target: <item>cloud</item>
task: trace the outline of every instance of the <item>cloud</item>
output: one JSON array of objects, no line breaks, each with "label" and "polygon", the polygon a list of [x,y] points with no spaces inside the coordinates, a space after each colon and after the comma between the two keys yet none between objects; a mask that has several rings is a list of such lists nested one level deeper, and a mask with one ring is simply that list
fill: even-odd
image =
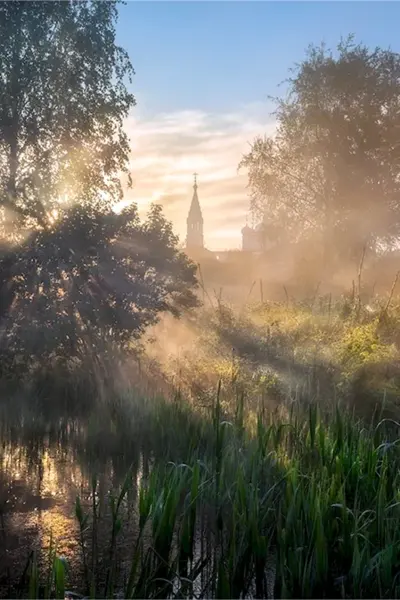
[{"label": "cloud", "polygon": [[242,157],[256,136],[274,132],[274,124],[270,116],[271,109],[268,105],[252,104],[230,114],[211,114],[200,111],[185,111],[168,114],[160,114],[150,119],[141,118],[136,114],[127,121],[127,131],[131,141],[131,171],[134,188],[125,192],[125,202],[137,202],[141,215],[145,214],[151,202],[157,202],[163,205],[166,216],[173,222],[176,233],[183,242],[186,234],[186,219],[193,191],[193,173],[198,172],[199,197],[203,213],[206,246],[212,250],[240,247],[241,239],[240,231],[244,224],[249,206],[246,172],[238,173],[237,168]]}]

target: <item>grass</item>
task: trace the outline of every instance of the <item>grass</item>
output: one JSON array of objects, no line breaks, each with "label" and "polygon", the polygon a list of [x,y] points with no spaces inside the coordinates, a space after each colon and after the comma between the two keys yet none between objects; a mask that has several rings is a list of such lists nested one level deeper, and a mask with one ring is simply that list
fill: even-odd
[{"label": "grass", "polygon": [[[246,426],[247,412],[243,396],[239,398],[234,417],[226,421],[218,394],[212,409],[199,420],[179,400],[172,404],[159,400],[152,403],[152,435],[159,435],[153,445],[172,449],[172,438],[183,438],[172,462],[168,450],[163,461],[160,457],[138,483],[135,517],[138,524],[135,536],[123,551],[124,567],[116,544],[123,528],[129,490],[137,484],[130,472],[119,488],[108,493],[111,528],[106,548],[101,549],[96,542],[103,526],[99,514],[94,479],[92,503],[86,506],[83,500],[77,498],[76,515],[80,525],[82,557],[87,588],[80,591],[93,597],[112,597],[117,590],[126,598],[266,597],[285,598],[396,598],[400,596],[400,424],[376,415],[369,425],[337,406],[330,415],[312,403],[307,407],[295,403],[286,411],[271,413],[260,406],[254,428]],[[48,579],[58,597],[62,596],[61,586],[68,582],[68,571],[63,571],[55,554]],[[29,597],[38,597],[38,571],[32,559],[29,575]],[[191,423],[191,436],[176,426]]]},{"label": "grass", "polygon": [[[222,380],[229,393],[220,398],[225,410],[234,390],[240,389],[256,400],[266,395],[271,403],[280,404],[287,395],[322,396],[325,402],[335,400],[338,396],[350,406],[357,406],[360,415],[373,412],[375,404],[385,396],[387,410],[397,414],[400,392],[400,306],[394,297],[388,306],[388,299],[372,300],[369,305],[353,303],[346,297],[336,301],[330,298],[313,298],[309,301],[277,303],[266,302],[244,306],[240,312],[220,301],[217,307],[205,309],[191,329],[197,327],[198,335],[192,343],[168,360],[168,347],[163,354],[161,369],[173,382],[179,382],[186,394],[209,405],[218,381]],[[169,346],[176,335],[176,325],[167,334]]]},{"label": "grass", "polygon": [[[75,503],[82,577],[78,592],[91,598],[112,597],[117,593],[126,598],[300,598],[400,598],[400,424],[396,419],[400,394],[399,357],[400,309],[395,303],[369,307],[349,304],[346,298],[338,304],[313,298],[312,302],[252,305],[237,314],[220,301],[216,310],[203,312],[190,328],[202,330],[194,348],[173,363],[162,362],[159,366],[163,375],[171,376],[179,391],[171,401],[162,395],[111,393],[112,401],[102,401],[93,412],[87,404],[74,403],[86,427],[72,427],[73,415],[66,411],[62,440],[73,445],[76,459],[85,465],[86,472],[97,473],[111,457],[113,473],[123,477],[105,492],[94,475],[90,497],[78,496]],[[32,554],[19,587],[20,597],[62,597],[73,578],[53,545],[45,566]],[[46,401],[31,406],[32,436],[48,430]],[[28,410],[14,402],[13,409],[18,413],[13,428],[14,435],[27,431]],[[53,408],[59,421],[60,407]],[[50,384],[49,400],[55,397]]]}]

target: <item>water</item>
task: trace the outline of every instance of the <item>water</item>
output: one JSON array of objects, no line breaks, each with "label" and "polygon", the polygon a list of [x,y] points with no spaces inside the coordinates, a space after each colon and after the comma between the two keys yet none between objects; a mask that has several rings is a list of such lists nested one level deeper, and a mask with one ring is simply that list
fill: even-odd
[{"label": "water", "polygon": [[73,419],[58,416],[46,419],[20,413],[10,418],[4,410],[1,415],[0,442],[0,598],[15,596],[17,587],[32,550],[37,550],[43,564],[48,556],[50,544],[56,544],[58,555],[66,557],[69,566],[68,584],[71,589],[82,591],[83,581],[82,564],[79,542],[79,528],[75,513],[75,502],[78,494],[81,498],[84,509],[89,509],[92,501],[92,480],[95,473],[98,480],[97,498],[100,502],[100,511],[103,518],[100,543],[107,547],[110,530],[109,516],[107,512],[107,492],[119,486],[129,468],[133,467],[133,485],[130,491],[124,515],[125,521],[123,531],[119,538],[119,547],[130,544],[135,536],[136,482],[140,480],[143,468],[143,453],[139,443],[126,445],[123,438],[117,444],[115,438],[111,439],[113,425],[108,418],[108,429],[99,424],[97,432],[89,431],[91,421],[87,416]]},{"label": "water", "polygon": [[[50,547],[56,544],[58,555],[66,557],[68,565],[67,584],[69,590],[81,593],[86,590],[79,536],[78,522],[75,516],[75,505],[77,494],[81,498],[83,510],[89,512],[93,501],[93,475],[97,481],[95,501],[99,503],[100,525],[97,529],[100,564],[99,573],[104,576],[109,559],[111,528],[109,492],[117,490],[129,470],[132,480],[121,517],[122,523],[116,551],[116,589],[123,589],[138,536],[137,491],[142,478],[146,477],[155,461],[173,460],[180,464],[179,454],[184,452],[179,443],[187,436],[186,444],[193,441],[193,430],[180,424],[180,435],[162,412],[159,420],[156,414],[157,427],[153,429],[154,421],[145,415],[146,405],[131,406],[129,417],[121,410],[119,418],[109,408],[103,412],[100,406],[94,412],[72,416],[61,413],[57,410],[40,410],[22,406],[18,410],[10,403],[0,414],[0,597],[16,597],[20,580],[32,550],[36,549],[44,568]],[[194,587],[199,597],[207,594],[213,568],[213,524],[208,522],[206,509],[195,544],[195,564],[206,556],[211,558],[200,574],[194,577]],[[99,589],[104,590],[104,581],[100,578]],[[172,415],[177,415],[171,404]]]},{"label": "water", "polygon": [[77,529],[73,509],[76,494],[81,492],[85,485],[85,479],[81,471],[71,458],[60,453],[59,449],[44,443],[35,455],[31,448],[3,440],[1,455],[0,499],[2,514],[2,536],[3,542],[0,557],[2,588],[13,587],[20,577],[32,549],[42,550],[44,555],[48,550],[51,534],[57,542],[59,553],[73,560],[77,554]]}]

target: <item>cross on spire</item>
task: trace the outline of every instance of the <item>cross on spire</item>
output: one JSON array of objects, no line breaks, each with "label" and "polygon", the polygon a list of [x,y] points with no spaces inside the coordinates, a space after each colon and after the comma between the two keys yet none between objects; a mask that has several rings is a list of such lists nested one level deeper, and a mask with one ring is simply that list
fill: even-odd
[{"label": "cross on spire", "polygon": [[197,187],[197,179],[198,173],[194,172],[196,173],[193,173],[194,179],[194,186]]}]

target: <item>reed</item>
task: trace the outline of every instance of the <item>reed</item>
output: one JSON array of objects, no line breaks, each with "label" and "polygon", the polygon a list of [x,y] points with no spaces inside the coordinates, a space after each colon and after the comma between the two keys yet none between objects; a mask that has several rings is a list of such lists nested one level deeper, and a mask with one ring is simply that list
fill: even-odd
[{"label": "reed", "polygon": [[[182,454],[181,461],[159,460],[138,483],[128,474],[121,487],[110,493],[111,535],[102,562],[106,572],[105,583],[96,586],[99,548],[96,541],[103,522],[94,502],[84,510],[82,501],[77,498],[76,515],[79,523],[84,585],[94,597],[112,597],[118,591],[126,598],[239,598],[243,597],[306,598],[396,598],[400,596],[400,424],[387,419],[367,425],[338,405],[329,416],[316,404],[292,406],[286,413],[268,414],[265,409],[259,411],[254,431],[245,426],[244,396],[237,396],[238,405],[232,422],[225,420],[218,393],[213,407],[200,426],[195,426],[186,412],[177,405],[169,407],[176,422],[188,421],[196,438],[189,443],[185,431],[173,430]],[[125,574],[117,573],[118,539],[125,519],[128,491],[137,485],[137,534],[130,547],[123,550],[129,563]],[[52,592],[60,599],[69,575],[62,560],[53,555],[49,580]],[[165,428],[170,424],[166,404],[159,404],[158,433],[167,445],[172,443]],[[29,571],[29,597],[38,597],[40,575],[34,554]],[[180,434],[187,440],[179,445]]]}]

